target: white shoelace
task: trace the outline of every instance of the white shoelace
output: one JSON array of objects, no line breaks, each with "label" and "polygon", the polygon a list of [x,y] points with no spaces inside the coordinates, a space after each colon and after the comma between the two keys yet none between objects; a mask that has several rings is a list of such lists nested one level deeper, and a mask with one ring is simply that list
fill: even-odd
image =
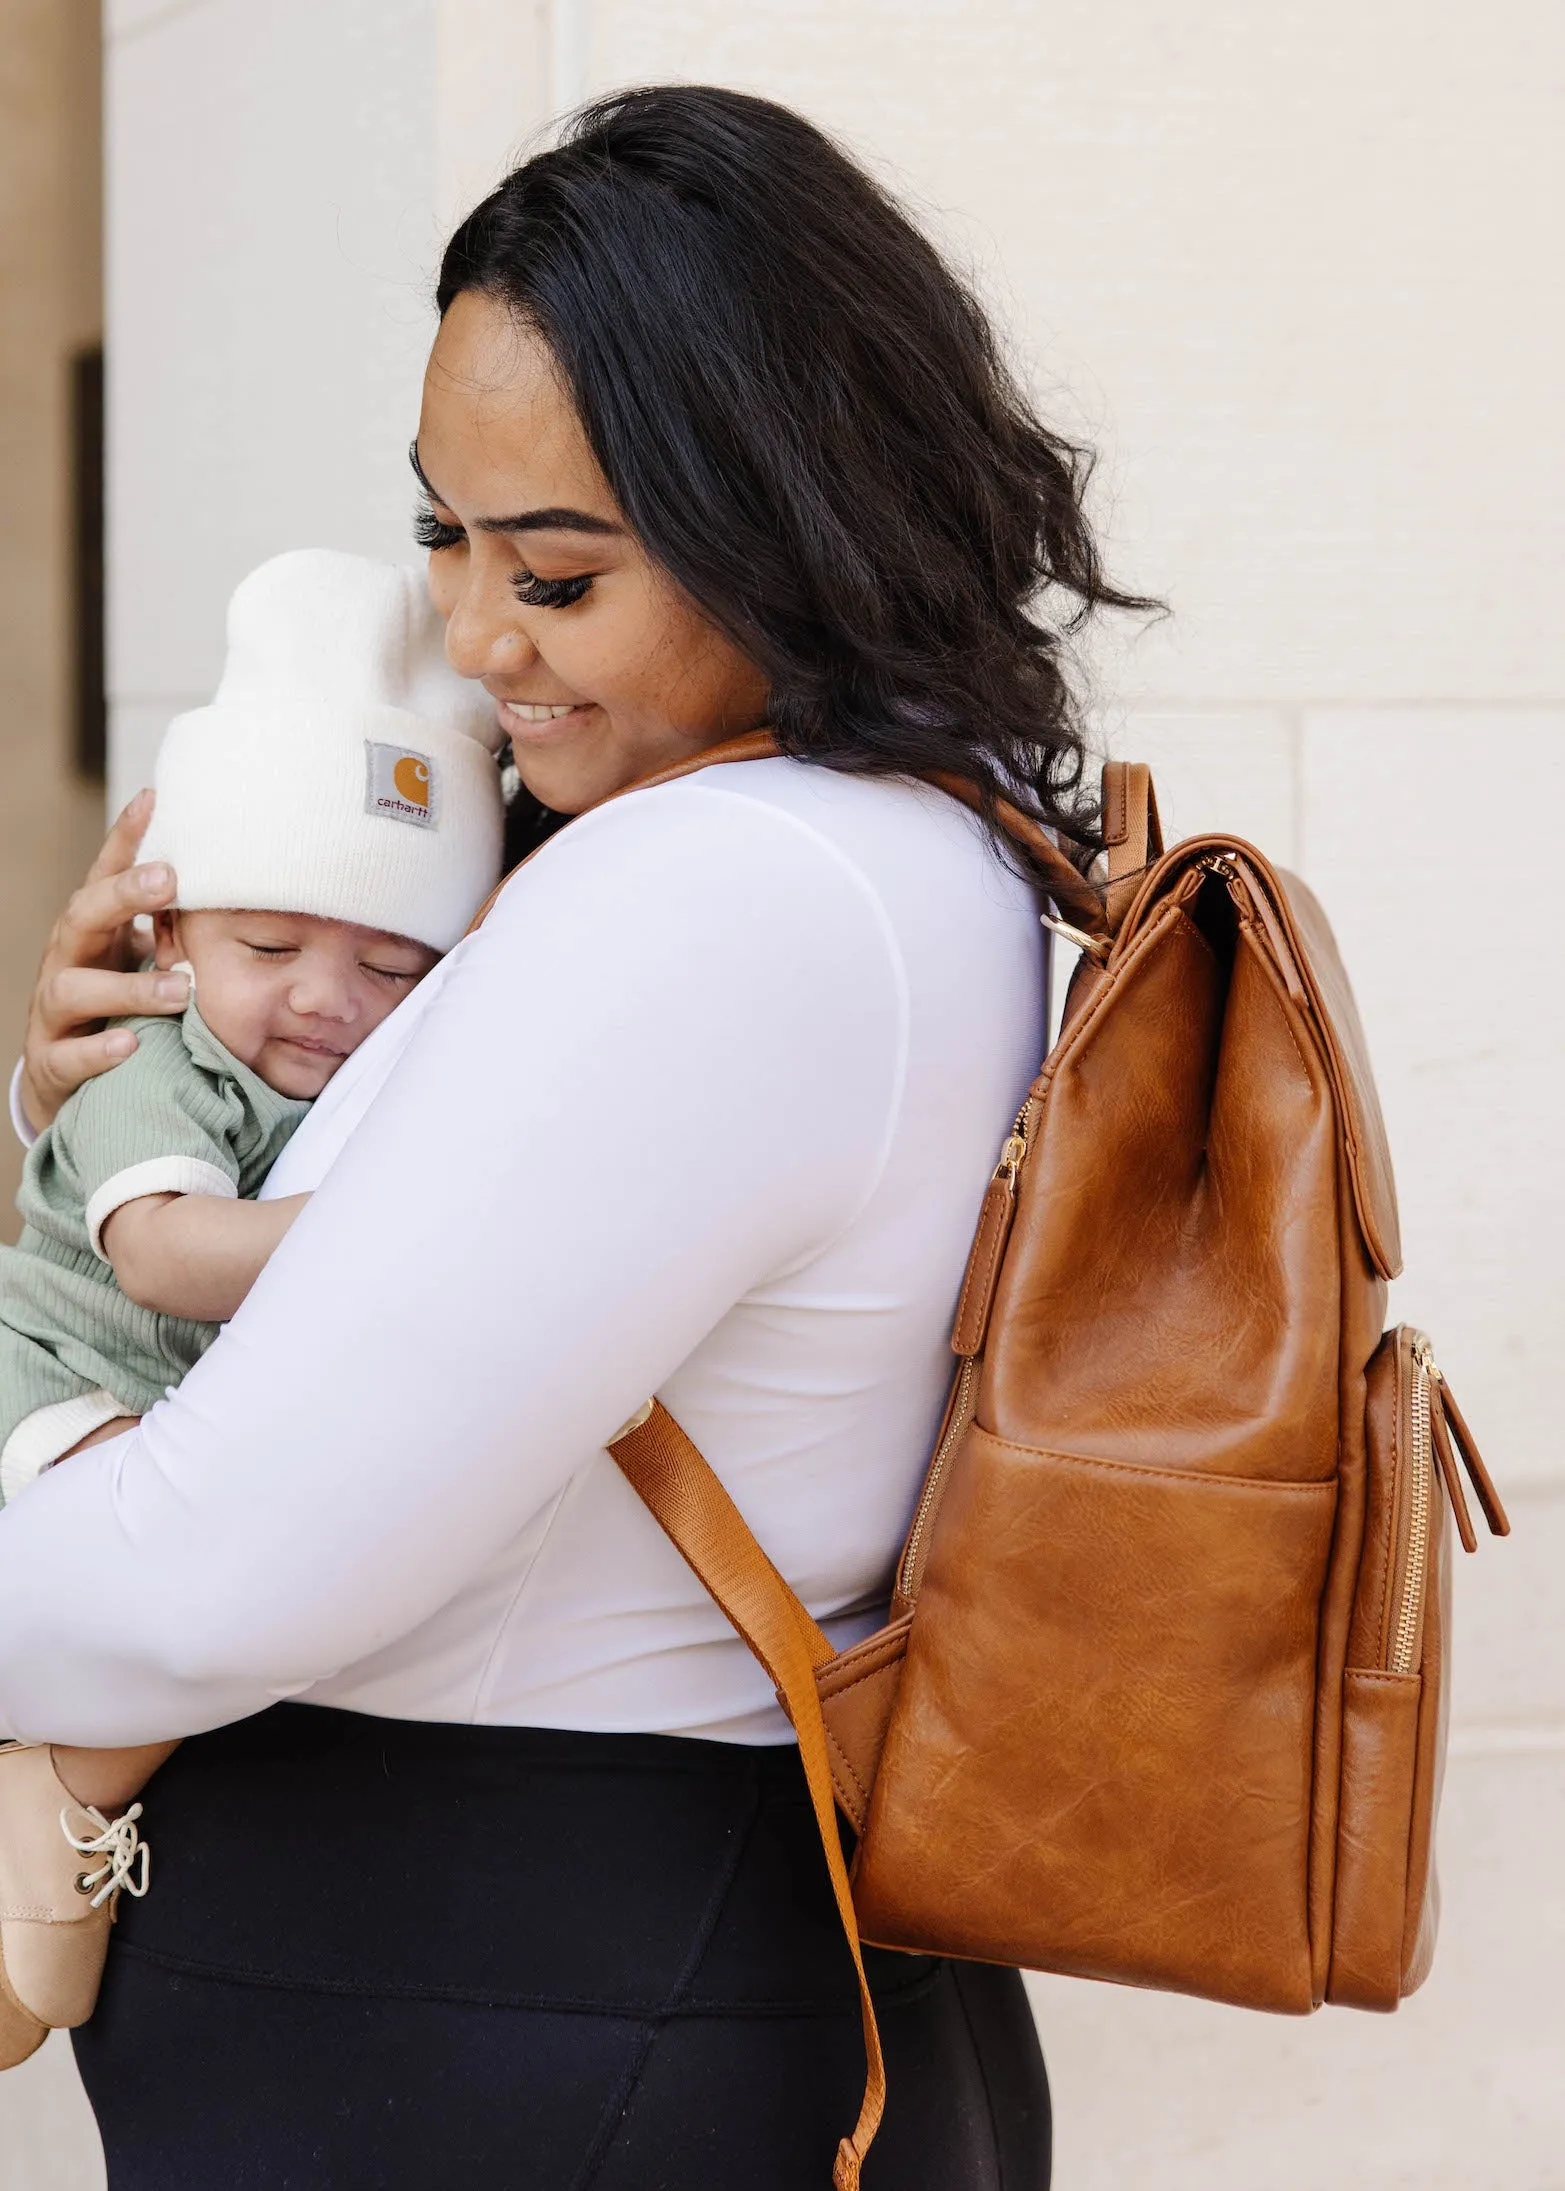
[{"label": "white shoelace", "polygon": [[78,1883],[81,1893],[91,1893],[91,1906],[96,1909],[123,1889],[139,1899],[146,1894],[149,1882],[150,1849],[140,1838],[136,1822],[142,1814],[142,1806],[137,1802],[112,1822],[92,1805],[73,1806],[100,1830],[83,1838],[71,1830],[71,1806],[60,1811],[61,1830],[71,1847],[84,1856],[98,1856],[104,1860],[97,1870],[82,1872]]}]

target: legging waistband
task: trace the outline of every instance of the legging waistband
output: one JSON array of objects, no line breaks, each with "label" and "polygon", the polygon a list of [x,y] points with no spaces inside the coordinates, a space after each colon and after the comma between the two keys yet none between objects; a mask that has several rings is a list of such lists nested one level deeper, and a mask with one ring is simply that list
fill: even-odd
[{"label": "legging waistband", "polygon": [[[857,2001],[848,1956],[830,1899],[797,1751],[658,1736],[397,1721],[319,1707],[288,1704],[185,1744],[143,1794],[157,1889],[122,1915],[121,1939],[169,1964],[258,1983],[614,2013],[845,2013]],[[876,1992],[916,1991],[935,1967],[929,1958],[876,1955]]]}]

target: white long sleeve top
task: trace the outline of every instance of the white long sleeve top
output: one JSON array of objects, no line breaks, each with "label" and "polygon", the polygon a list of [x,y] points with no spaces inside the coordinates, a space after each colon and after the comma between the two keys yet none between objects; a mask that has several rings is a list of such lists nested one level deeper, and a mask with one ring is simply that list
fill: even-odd
[{"label": "white long sleeve top", "polygon": [[266,1193],[315,1192],[245,1304],[205,1358],[134,1433],[71,1458],[0,1512],[0,1733],[99,1745],[188,1736],[290,1696],[395,1717],[780,1740],[789,1734],[764,1676],[619,1474],[602,1442],[655,1391],[710,1458],[762,1543],[839,1646],[869,1631],[882,1610],[949,1379],[951,1314],[985,1180],[1045,1043],[1046,942],[1032,898],[957,804],[920,786],[854,779],[780,760],[719,768],[605,805],[557,836],[508,886],[491,914],[339,1071],[274,1168]]}]

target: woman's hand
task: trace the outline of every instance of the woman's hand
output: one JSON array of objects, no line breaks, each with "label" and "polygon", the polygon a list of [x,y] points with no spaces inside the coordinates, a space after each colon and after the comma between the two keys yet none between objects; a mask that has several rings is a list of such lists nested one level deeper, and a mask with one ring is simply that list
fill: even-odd
[{"label": "woman's hand", "polygon": [[173,902],[177,884],[167,864],[133,865],[152,810],[152,793],[144,790],[133,799],[113,826],[82,887],[74,893],[50,936],[30,1003],[20,1096],[28,1123],[41,1132],[76,1088],[133,1053],[137,1039],[129,1029],[102,1030],[104,1020],[130,1015],[173,1015],[189,1002],[185,976],[134,971],[138,954],[129,925],[136,914],[152,914]]}]

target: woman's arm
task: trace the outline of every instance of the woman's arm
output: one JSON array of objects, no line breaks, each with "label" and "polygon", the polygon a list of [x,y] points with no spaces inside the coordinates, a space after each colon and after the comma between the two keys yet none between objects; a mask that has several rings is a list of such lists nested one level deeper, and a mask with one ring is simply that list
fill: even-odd
[{"label": "woman's arm", "polygon": [[303,1194],[268,1201],[228,1200],[211,1195],[170,1193],[139,1197],[116,1208],[102,1223],[102,1245],[122,1292],[139,1305],[160,1314],[206,1322],[226,1322],[236,1313],[264,1266],[309,1198]]},{"label": "woman's arm", "polygon": [[172,904],[176,886],[172,870],[163,862],[136,868],[135,856],[152,811],[152,793],[143,791],[130,802],[112,828],[82,887],[73,895],[50,936],[30,1002],[25,1052],[11,1090],[15,1122],[36,1137],[77,1087],[131,1055],[137,1045],[134,1033],[125,1028],[103,1029],[104,1020],[121,1016],[175,1014],[188,1004],[188,985],[183,975],[136,972],[131,920]]},{"label": "woman's arm", "polygon": [[526,1524],[751,1287],[806,1260],[851,1221],[875,1187],[898,1110],[906,1011],[901,963],[878,899],[826,840],[775,808],[695,782],[602,808],[545,849],[463,952],[384,1088],[228,1329],[180,1388],[126,1440],[79,1455],[0,1516],[0,1730],[112,1745],[189,1733],[251,1712],[368,1655],[429,1617]]}]

